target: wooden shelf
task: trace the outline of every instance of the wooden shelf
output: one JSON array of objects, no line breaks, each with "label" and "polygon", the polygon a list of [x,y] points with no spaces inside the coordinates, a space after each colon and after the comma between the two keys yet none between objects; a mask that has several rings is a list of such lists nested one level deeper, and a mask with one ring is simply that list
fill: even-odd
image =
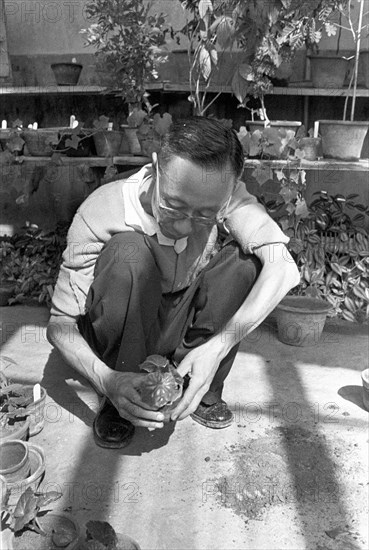
[{"label": "wooden shelf", "polygon": [[[74,157],[60,156],[60,162],[64,165],[70,165],[87,164],[92,167],[105,167],[109,165],[112,159],[114,165],[124,165],[141,166],[151,162],[151,158],[143,156],[124,155],[120,156],[115,156],[111,158],[101,157]],[[300,166],[305,170],[344,171],[369,171],[369,159],[361,159],[360,161],[354,162],[324,159],[313,161],[302,160]],[[294,164],[294,161],[278,160],[269,160],[245,159],[244,166],[246,168],[268,167],[272,169],[284,168],[289,163],[292,168]],[[48,163],[52,157],[38,157],[26,156],[22,158],[23,162],[42,164]]]},{"label": "wooden shelf", "polygon": [[[109,92],[107,87],[99,86],[79,86],[59,86],[51,84],[48,86],[26,86],[20,87],[4,86],[0,87],[0,95],[51,95],[55,94],[68,95],[97,95],[101,94],[118,95],[118,92]],[[311,96],[345,97],[348,90],[345,88],[341,89],[331,88],[315,88],[311,86],[291,86],[287,87],[274,87],[269,93],[270,95]],[[173,83],[165,81],[159,81],[161,82],[149,83],[146,87],[148,91],[181,92],[190,92],[189,84],[185,82],[179,83]],[[214,85],[210,85],[207,91],[215,93],[233,93],[230,86]],[[365,88],[357,88],[357,97],[369,98],[369,89]],[[204,91],[205,87],[203,85],[199,90]],[[354,92],[350,90],[350,96]]]},{"label": "wooden shelf", "polygon": [[[304,86],[296,87],[291,86],[289,87],[274,87],[269,93],[269,95],[311,96],[346,97],[348,90],[344,88],[343,89],[329,88],[317,88]],[[175,83],[163,82],[163,92],[189,92],[190,90],[188,83]],[[231,86],[211,85],[207,89],[208,92],[216,93],[220,92],[225,93],[233,93]],[[357,97],[369,97],[369,89],[365,88],[357,88]],[[200,91],[204,91],[205,87],[200,85]],[[350,89],[350,97],[354,92]]]},{"label": "wooden shelf", "polygon": [[[313,170],[336,171],[369,171],[369,159],[362,159],[356,162],[325,159],[322,159],[314,161],[301,160],[301,164],[295,163],[303,169],[309,171]],[[268,167],[271,169],[276,169],[286,167],[288,163],[292,168],[294,164],[294,161],[278,160],[269,160],[245,159],[244,167],[247,168]]]},{"label": "wooden shelf", "polygon": [[[143,156],[124,155],[112,157],[68,157],[62,155],[58,162],[62,165],[70,165],[87,164],[91,167],[106,167],[111,164],[111,159],[115,165],[123,165],[142,166],[150,162],[150,158]],[[38,164],[44,165],[51,161],[51,157],[22,156],[22,162]]]},{"label": "wooden shelf", "polygon": [[[47,86],[19,86],[21,87],[3,86],[0,87],[0,95],[53,95],[57,94],[66,95],[94,95],[105,94],[113,96],[118,95],[118,92],[110,91],[107,87],[99,86],[82,85],[70,86],[58,86],[55,84],[51,84]],[[146,89],[149,90],[162,90],[164,83],[162,82],[156,82],[154,83],[147,84]]]}]

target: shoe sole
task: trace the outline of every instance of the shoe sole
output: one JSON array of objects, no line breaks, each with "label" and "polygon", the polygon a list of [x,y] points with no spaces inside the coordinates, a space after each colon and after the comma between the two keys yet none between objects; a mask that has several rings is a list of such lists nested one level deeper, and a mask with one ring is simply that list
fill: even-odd
[{"label": "shoe sole", "polygon": [[209,428],[216,429],[221,429],[229,427],[233,423],[234,419],[234,417],[232,414],[232,418],[226,421],[221,422],[209,421],[201,417],[196,415],[194,413],[190,415],[193,420],[202,425]]}]

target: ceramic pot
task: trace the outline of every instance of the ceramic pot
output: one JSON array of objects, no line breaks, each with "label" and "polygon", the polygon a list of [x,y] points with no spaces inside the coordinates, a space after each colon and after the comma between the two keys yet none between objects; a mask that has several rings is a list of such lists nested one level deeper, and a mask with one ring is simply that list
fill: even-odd
[{"label": "ceramic pot", "polygon": [[139,140],[137,136],[137,128],[126,126],[128,125],[120,125],[123,129],[128,142],[128,145],[130,153],[134,155],[141,155],[142,153],[141,146]]},{"label": "ceramic pot", "polygon": [[310,55],[311,73],[311,79],[314,88],[342,88],[349,69],[349,63],[347,59],[333,55]]},{"label": "ceramic pot", "polygon": [[322,333],[326,319],[327,314],[331,307],[327,302],[314,298],[298,296],[286,296],[276,308],[276,314],[278,330],[278,340],[289,345],[304,347],[317,345]]},{"label": "ceramic pot", "polygon": [[71,86],[76,85],[79,79],[81,71],[83,67],[82,65],[75,63],[67,63],[57,63],[51,64],[51,68],[54,74],[57,85],[67,85]]},{"label": "ceramic pot", "polygon": [[359,61],[359,66],[358,83],[366,88],[369,88],[369,50],[364,50],[360,52]]},{"label": "ceramic pot", "polygon": [[106,157],[117,156],[120,152],[122,141],[124,136],[123,132],[116,131],[112,130],[100,130],[93,135],[97,156]]},{"label": "ceramic pot", "polygon": [[350,121],[328,120],[319,120],[319,133],[322,139],[322,147],[323,157],[347,161],[359,161],[363,145],[369,126],[369,122],[365,121]]},{"label": "ceramic pot", "polygon": [[8,484],[22,481],[29,476],[30,470],[30,464],[28,446],[21,440],[5,440],[0,443],[0,475],[2,475]]},{"label": "ceramic pot", "polygon": [[[300,121],[281,121],[275,120],[277,121],[270,121],[270,124],[268,126],[275,128],[282,128],[286,130],[292,130],[296,132],[297,130],[302,124]],[[247,129],[252,133],[256,130],[262,130],[265,126],[265,121],[248,121],[247,119],[246,124]]]},{"label": "ceramic pot", "polygon": [[23,130],[22,135],[27,147],[29,154],[32,156],[40,157],[45,156],[45,157],[50,156],[55,152],[59,139],[59,128],[45,128],[35,130],[31,129],[27,129]]},{"label": "ceramic pot", "polygon": [[12,482],[7,484],[10,493],[9,500],[9,506],[17,505],[16,504],[21,494],[30,486],[35,492],[41,483],[45,470],[45,457],[43,449],[39,446],[28,443],[24,443],[28,448],[28,452],[30,467],[29,475],[23,479],[17,482]]},{"label": "ceramic pot", "polygon": [[29,433],[29,429],[30,421],[28,417],[23,420],[17,420],[9,424],[9,419],[8,421],[7,428],[0,428],[0,437],[1,441],[10,440],[26,440]]}]

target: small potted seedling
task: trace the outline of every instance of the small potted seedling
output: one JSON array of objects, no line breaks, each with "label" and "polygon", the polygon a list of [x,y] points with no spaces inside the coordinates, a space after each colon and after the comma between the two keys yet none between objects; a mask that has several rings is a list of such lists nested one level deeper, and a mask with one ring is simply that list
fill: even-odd
[{"label": "small potted seedling", "polygon": [[140,366],[140,370],[147,373],[140,385],[139,391],[142,401],[154,409],[163,413],[165,418],[164,421],[169,423],[171,411],[175,408],[182,396],[183,386],[184,380],[169,359],[160,355],[150,355]]},{"label": "small potted seedling", "polygon": [[[0,433],[3,438],[20,439],[24,438],[29,427],[30,435],[34,435],[38,433],[42,430],[44,423],[43,411],[46,398],[46,390],[38,384],[34,386],[18,384],[5,384],[0,389]],[[21,430],[21,435],[18,431]]]},{"label": "small potted seedling", "polygon": [[2,440],[19,439],[23,440],[26,439],[29,429],[30,421],[27,415],[26,408],[32,401],[32,391],[30,395],[25,391],[20,392],[20,391],[13,392],[15,385],[17,389],[21,385],[8,384],[2,382],[0,389],[0,435]]},{"label": "small potted seedling", "polygon": [[32,488],[28,487],[26,491],[22,493],[17,503],[13,512],[10,512],[11,522],[10,527],[13,531],[14,535],[13,545],[15,550],[23,550],[26,548],[36,548],[39,550],[48,550],[56,548],[64,548],[68,550],[78,548],[79,542],[79,525],[67,514],[41,512],[41,509],[62,497],[62,493],[56,491],[52,491],[45,493],[35,493]]},{"label": "small potted seedling", "polygon": [[80,546],[80,550],[140,550],[140,547],[136,541],[127,535],[116,533],[113,527],[108,522],[102,521],[88,521],[86,525],[86,535],[84,543]]}]

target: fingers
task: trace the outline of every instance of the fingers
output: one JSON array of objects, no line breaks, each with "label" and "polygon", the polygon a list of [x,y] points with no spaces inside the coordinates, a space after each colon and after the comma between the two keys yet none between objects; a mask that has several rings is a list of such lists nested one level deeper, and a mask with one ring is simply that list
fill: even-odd
[{"label": "fingers", "polygon": [[189,386],[182,399],[178,405],[174,410],[171,415],[171,420],[182,420],[190,414],[195,411],[207,389],[202,381],[197,381],[193,377],[190,382]]}]

